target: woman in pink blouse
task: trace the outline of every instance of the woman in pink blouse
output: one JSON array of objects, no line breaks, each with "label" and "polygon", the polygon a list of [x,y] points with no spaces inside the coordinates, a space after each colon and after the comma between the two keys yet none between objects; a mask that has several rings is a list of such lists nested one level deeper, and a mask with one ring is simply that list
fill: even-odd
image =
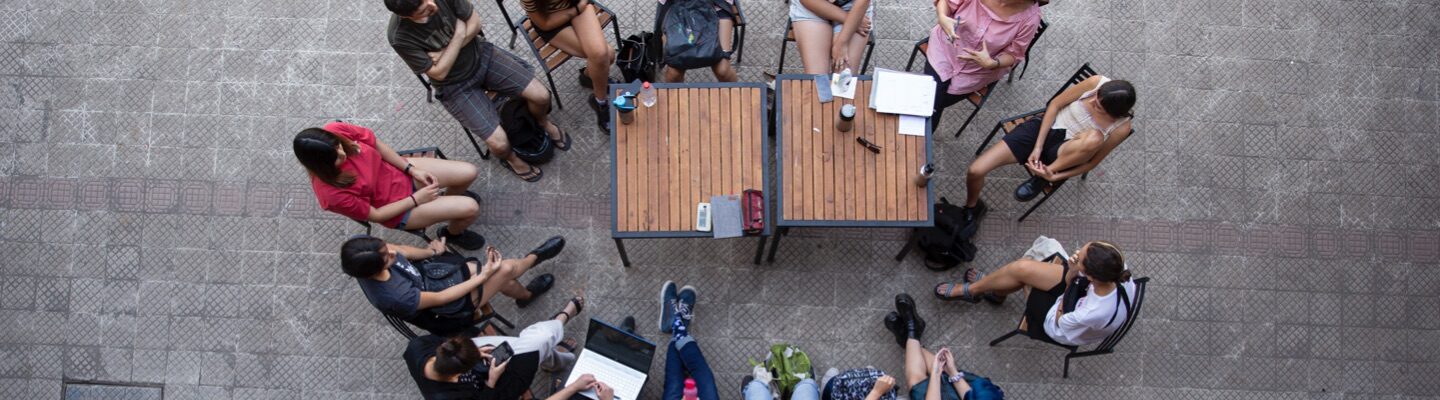
[{"label": "woman in pink blouse", "polygon": [[1001,79],[1009,69],[1023,59],[1040,23],[1041,17],[1037,0],[936,0],[937,25],[931,31],[928,44],[926,72],[938,81],[935,109],[932,121],[939,121],[943,109],[961,101],[965,96]]}]

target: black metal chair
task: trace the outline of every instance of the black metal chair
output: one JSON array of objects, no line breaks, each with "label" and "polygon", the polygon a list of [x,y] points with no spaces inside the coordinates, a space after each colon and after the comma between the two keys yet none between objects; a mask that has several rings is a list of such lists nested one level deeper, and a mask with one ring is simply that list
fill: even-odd
[{"label": "black metal chair", "polygon": [[507,10],[504,4],[504,0],[495,0],[497,7],[500,11],[506,23],[506,26],[511,28],[509,45],[508,47],[513,50],[514,49],[517,36],[517,32],[515,29],[516,25]]},{"label": "black metal chair", "polygon": [[[540,36],[539,32],[529,17],[525,15],[513,27],[515,31],[525,33],[528,44],[541,69],[544,70],[552,95],[554,102],[559,108],[563,109],[561,98],[553,78],[553,71],[574,57],[554,46]],[[602,30],[608,25],[613,31],[615,43],[620,43],[620,29],[618,20],[615,14],[599,2],[592,1],[590,2],[600,10],[598,17]]]},{"label": "black metal chair", "polygon": [[[1046,21],[1042,19],[1038,27],[1034,37],[1031,41],[1030,45],[1026,50],[1025,58],[1023,62],[1024,66],[1022,68],[1019,64],[1013,65],[1011,70],[1007,78],[1007,83],[1012,83],[1014,79],[1024,79],[1023,76],[1028,69],[1028,64],[1031,56],[1031,52],[1045,30],[1047,29],[1049,25]],[[1020,72],[1018,78],[1017,77],[1015,71],[1016,67],[1020,67]]]},{"label": "black metal chair", "polygon": [[[1069,350],[1064,359],[1063,377],[1067,379],[1071,359],[1101,355],[1113,353],[1113,349],[1128,333],[1140,315],[1146,293],[1146,287],[1149,277],[1133,278],[1136,290],[1132,295],[1131,306],[1126,309],[1127,317],[1123,324],[1114,332],[1104,339],[1096,348],[1086,351],[1079,351],[1079,346],[1073,346],[1059,343],[1050,338],[1042,330],[1036,334],[1032,334],[1028,331],[1027,320],[1023,316],[1017,328],[991,341],[989,345],[994,346],[1016,335],[1023,334],[1035,340],[1057,346]],[[1032,306],[1027,301],[1027,308]],[[1049,305],[1045,305],[1048,310]]]},{"label": "black metal chair", "polygon": [[[496,321],[513,330],[514,325],[502,316],[489,309],[475,325],[476,332],[485,332],[486,329],[492,329],[499,335],[504,336],[508,335],[505,330],[495,323]],[[411,327],[408,323],[397,317],[382,312],[383,318],[399,333],[407,339],[413,339],[419,336]],[[490,308],[487,304],[486,309]]]},{"label": "black metal chair", "polygon": [[[959,137],[978,112],[988,101],[989,96],[993,93],[998,82],[993,82],[981,89],[965,95],[965,99],[974,106],[972,111],[954,136]],[[918,55],[927,54],[929,37],[927,36],[916,41],[914,45],[906,67],[907,71],[911,70]],[[939,121],[936,118],[932,123],[938,126]]]},{"label": "black metal chair", "polygon": [[[794,43],[796,40],[793,30],[793,21],[789,21],[787,16],[786,32],[780,52],[779,62],[777,66],[776,75],[780,75],[783,71],[787,43]],[[875,45],[875,33],[873,29],[868,37],[867,35],[866,52],[862,64],[861,69],[854,74],[858,75],[865,74],[868,69]],[[785,1],[788,4],[790,0]]]},{"label": "black metal chair", "polygon": [[[1005,118],[998,122],[975,152],[976,156],[980,155],[986,146],[1000,130],[1008,133],[1020,125],[1034,118],[1043,118],[1046,108],[1040,109]],[[1023,214],[1016,222],[1022,222],[1032,213],[1047,201],[1066,181],[1051,182],[1042,189],[1042,197]],[[1087,63],[1081,66],[1050,99],[1057,96],[1069,87],[1097,74]],[[1081,180],[1087,180],[1088,172],[1081,175]],[[1132,128],[1131,135],[1138,133]]]},{"label": "black metal chair", "polygon": [[[490,160],[490,155],[488,146],[481,146],[476,138],[476,135],[462,124],[462,130],[471,143],[475,150],[480,156],[482,160]],[[427,91],[426,99],[428,103],[433,103],[435,99],[434,90],[432,85],[424,75],[420,73],[414,74]],[[496,92],[487,92],[487,96],[493,100],[496,96]]]}]

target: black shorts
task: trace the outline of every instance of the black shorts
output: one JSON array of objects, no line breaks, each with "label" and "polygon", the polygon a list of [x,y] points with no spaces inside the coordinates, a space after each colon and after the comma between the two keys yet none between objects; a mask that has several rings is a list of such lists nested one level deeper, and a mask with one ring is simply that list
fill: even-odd
[{"label": "black shorts", "polygon": [[[1002,141],[1006,144],[1018,163],[1025,163],[1035,146],[1039,133],[1042,118],[1036,117],[1025,122],[1015,128],[1003,137]],[[1059,148],[1065,141],[1066,129],[1050,129],[1041,152],[1040,160],[1047,165],[1053,163],[1058,157]]]},{"label": "black shorts", "polygon": [[1042,291],[1033,287],[1026,298],[1025,315],[1027,323],[1027,335],[1034,339],[1053,342],[1044,329],[1044,323],[1050,310],[1063,295],[1065,290],[1063,278],[1068,272],[1069,266],[1062,262],[1062,282],[1058,282],[1052,288]]}]

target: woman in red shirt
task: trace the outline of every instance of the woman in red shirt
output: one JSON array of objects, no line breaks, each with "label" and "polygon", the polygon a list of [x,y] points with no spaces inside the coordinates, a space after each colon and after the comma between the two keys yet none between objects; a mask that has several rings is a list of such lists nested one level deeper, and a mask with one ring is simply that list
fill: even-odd
[{"label": "woman in red shirt", "polygon": [[309,171],[318,202],[323,209],[360,221],[375,222],[394,229],[409,230],[422,229],[439,222],[448,221],[448,225],[441,230],[441,235],[453,244],[467,250],[479,250],[485,243],[483,236],[467,229],[479,216],[479,196],[467,190],[477,176],[476,167],[469,163],[431,158],[405,158],[376,138],[371,129],[342,122],[332,122],[321,128],[308,128],[297,134],[293,143],[293,149],[300,163]]}]

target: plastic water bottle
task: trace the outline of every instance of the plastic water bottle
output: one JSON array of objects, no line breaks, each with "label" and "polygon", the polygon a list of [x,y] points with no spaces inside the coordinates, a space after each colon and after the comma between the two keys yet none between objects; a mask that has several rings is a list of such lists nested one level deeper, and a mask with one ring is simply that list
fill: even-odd
[{"label": "plastic water bottle", "polygon": [[647,107],[653,107],[657,100],[656,93],[650,82],[643,82],[639,97],[643,105]]},{"label": "plastic water bottle", "polygon": [[698,390],[695,381],[691,378],[686,378],[684,382],[684,388],[682,392],[682,400],[698,400]]}]

